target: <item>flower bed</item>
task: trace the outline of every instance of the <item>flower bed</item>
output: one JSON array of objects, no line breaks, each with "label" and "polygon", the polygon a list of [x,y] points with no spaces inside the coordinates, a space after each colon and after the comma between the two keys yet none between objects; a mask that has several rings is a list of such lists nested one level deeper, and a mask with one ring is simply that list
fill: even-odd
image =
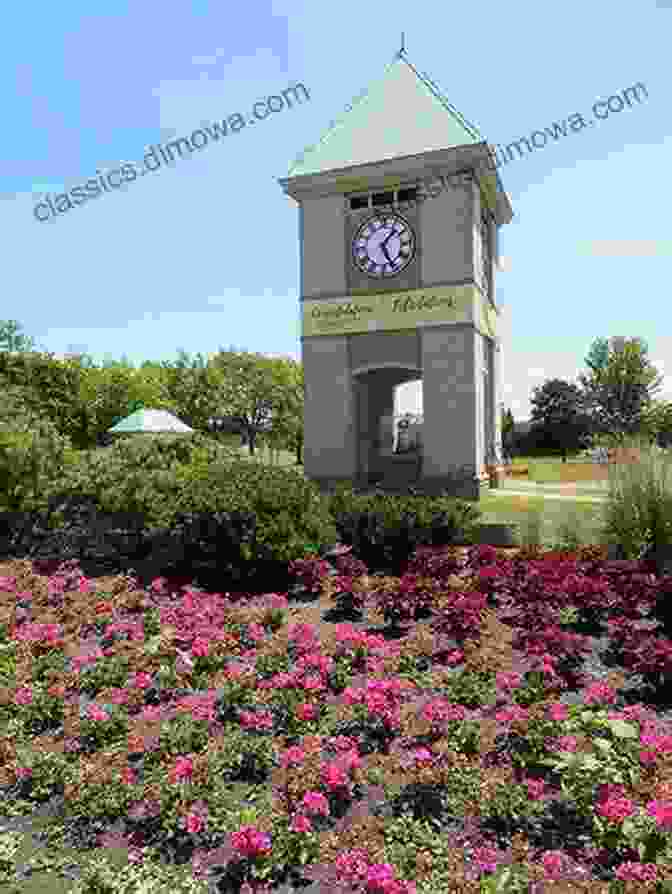
[{"label": "flower bed", "polygon": [[[629,879],[650,891],[672,879],[672,625],[664,603],[672,599],[672,578],[657,578],[643,562],[608,562],[596,548],[565,554],[471,547],[418,548],[401,577],[377,575],[344,550],[330,562],[311,557],[291,565],[301,591],[258,598],[175,589],[163,578],[143,592],[128,578],[86,581],[75,566],[48,569],[17,561],[0,566],[0,717],[8,733],[0,743],[0,789],[6,814],[29,817],[48,803],[56,812],[35,856],[34,872],[61,846],[77,847],[82,865],[53,867],[76,880],[80,894],[116,890],[122,879],[135,879],[139,893],[144,877],[171,879],[167,890],[217,891],[396,894],[496,891],[611,891]],[[127,849],[127,865],[114,872],[89,854],[95,846]],[[28,874],[0,851],[0,869],[13,881]],[[4,840],[8,854],[19,839]]]}]

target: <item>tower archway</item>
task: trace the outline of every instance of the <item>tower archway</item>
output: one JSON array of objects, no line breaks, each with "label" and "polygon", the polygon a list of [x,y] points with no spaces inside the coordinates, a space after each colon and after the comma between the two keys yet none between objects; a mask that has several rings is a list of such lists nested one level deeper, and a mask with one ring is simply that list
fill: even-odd
[{"label": "tower archway", "polygon": [[398,420],[395,411],[395,393],[398,386],[414,381],[422,381],[421,368],[389,363],[382,365],[370,365],[353,370],[353,383],[355,398],[355,427],[357,479],[360,486],[380,485],[400,487],[418,482],[422,474],[422,438],[415,437],[414,449],[399,449],[399,442],[395,426]]}]

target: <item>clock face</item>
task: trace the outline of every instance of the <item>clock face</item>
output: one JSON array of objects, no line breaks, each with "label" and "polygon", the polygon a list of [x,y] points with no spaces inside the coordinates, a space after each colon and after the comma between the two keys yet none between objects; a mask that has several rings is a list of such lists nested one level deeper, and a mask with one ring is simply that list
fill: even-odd
[{"label": "clock face", "polygon": [[376,214],[363,223],[358,229],[352,241],[352,249],[353,263],[357,268],[371,277],[380,278],[395,276],[409,265],[415,256],[415,237],[410,224],[397,213]]}]

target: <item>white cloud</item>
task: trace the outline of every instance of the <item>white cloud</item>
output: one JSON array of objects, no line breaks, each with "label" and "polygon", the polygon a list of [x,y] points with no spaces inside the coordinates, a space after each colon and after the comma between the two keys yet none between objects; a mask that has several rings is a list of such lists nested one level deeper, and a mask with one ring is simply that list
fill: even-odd
[{"label": "white cloud", "polygon": [[601,240],[588,240],[578,243],[579,253],[599,257],[638,257],[667,256],[672,255],[672,240],[640,239],[605,239]]}]

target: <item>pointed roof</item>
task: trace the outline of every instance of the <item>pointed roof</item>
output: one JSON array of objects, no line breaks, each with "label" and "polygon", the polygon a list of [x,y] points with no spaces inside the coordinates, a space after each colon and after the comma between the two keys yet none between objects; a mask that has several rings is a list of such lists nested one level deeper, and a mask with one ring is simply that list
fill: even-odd
[{"label": "pointed roof", "polygon": [[387,66],[381,78],[354,98],[344,112],[329,128],[316,145],[307,147],[290,166],[288,177],[319,174],[327,171],[471,144],[475,145],[485,142],[477,128],[468,122],[449,102],[430,79],[420,73],[405,58],[401,49]]},{"label": "pointed roof", "polygon": [[109,433],[137,433],[141,432],[158,433],[166,432],[179,433],[191,433],[193,429],[181,422],[178,418],[168,411],[147,409],[142,408],[126,417],[108,430]]}]

